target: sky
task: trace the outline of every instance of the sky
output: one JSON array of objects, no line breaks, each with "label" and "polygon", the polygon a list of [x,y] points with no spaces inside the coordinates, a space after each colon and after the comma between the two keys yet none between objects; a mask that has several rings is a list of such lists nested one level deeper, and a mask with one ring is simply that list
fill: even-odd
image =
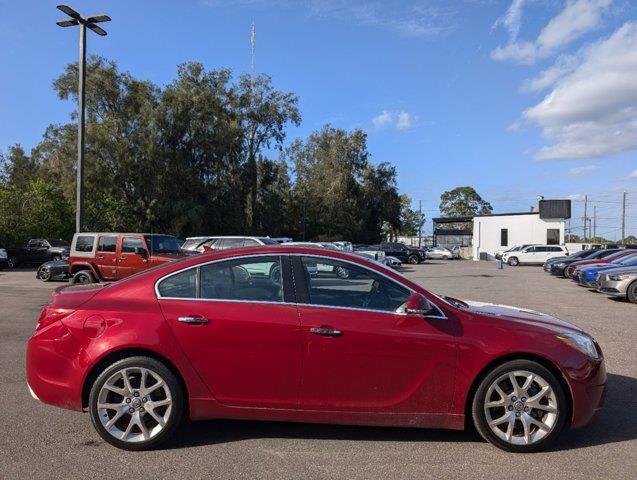
[{"label": "sky", "polygon": [[[345,129],[363,128],[367,133],[372,162],[389,162],[397,167],[399,189],[410,196],[416,208],[421,200],[427,220],[425,231],[431,231],[431,218],[437,215],[440,193],[458,186],[471,185],[500,213],[528,211],[538,196],[573,199],[572,232],[582,234],[584,195],[588,195],[588,214],[597,209],[597,234],[615,240],[619,235],[622,192],[628,192],[627,232],[637,235],[637,2],[630,0],[406,0],[402,1],[310,0],[75,1],[68,4],[85,15],[105,13],[112,17],[106,38],[88,32],[88,51],[116,61],[120,69],[163,86],[175,77],[177,64],[200,60],[208,69],[230,67],[236,75],[251,71],[250,33],[253,22],[256,30],[255,72],[271,74],[276,88],[297,93],[303,120],[299,127],[289,127],[286,143],[320,129],[326,123]],[[28,149],[37,144],[48,124],[67,122],[74,105],[55,96],[51,84],[69,62],[77,61],[77,29],[56,27],[55,22],[65,16],[54,7],[58,2],[0,0],[0,152],[17,143]]]}]

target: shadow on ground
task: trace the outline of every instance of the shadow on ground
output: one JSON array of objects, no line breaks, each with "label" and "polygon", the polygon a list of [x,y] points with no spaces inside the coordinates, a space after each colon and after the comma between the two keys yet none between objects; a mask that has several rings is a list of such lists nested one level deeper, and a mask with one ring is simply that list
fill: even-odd
[{"label": "shadow on ground", "polygon": [[[465,431],[370,427],[331,425],[298,423],[215,420],[213,421],[187,422],[175,439],[168,444],[166,448],[178,448],[234,442],[250,439],[285,438],[316,440],[380,441],[398,442],[482,442],[481,437],[472,429]],[[637,378],[613,374],[609,374],[607,395],[605,405],[591,424],[582,428],[564,432],[552,449],[557,450],[566,450],[627,441],[637,439],[637,394]]]}]

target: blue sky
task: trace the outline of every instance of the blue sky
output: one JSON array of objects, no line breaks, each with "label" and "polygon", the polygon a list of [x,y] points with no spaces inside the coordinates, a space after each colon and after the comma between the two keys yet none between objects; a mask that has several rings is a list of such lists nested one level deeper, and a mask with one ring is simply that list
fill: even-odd
[{"label": "blue sky", "polygon": [[[539,193],[548,198],[573,198],[574,217],[581,217],[584,193],[598,209],[598,232],[612,239],[618,234],[621,191],[629,191],[628,231],[637,235],[637,22],[637,4],[628,0],[456,0],[419,0],[362,2],[357,0],[206,0],[202,1],[70,2],[83,14],[107,13],[113,18],[103,39],[89,32],[89,53],[103,54],[134,75],[163,85],[174,78],[177,64],[190,60],[202,61],[208,68],[228,67],[237,73],[250,72],[250,24],[256,23],[256,71],[271,74],[277,88],[298,93],[304,123],[289,130],[288,140],[309,134],[326,123],[348,129],[360,127],[369,132],[369,148],[374,162],[389,161],[398,168],[400,189],[411,196],[415,205],[422,199],[428,220],[437,214],[440,193],[456,186],[471,185],[500,212],[528,210]],[[0,150],[18,142],[28,148],[36,145],[48,123],[67,121],[73,105],[57,100],[50,83],[77,54],[77,31],[57,27],[54,22],[63,16],[55,9],[56,1],[0,1],[0,65]],[[572,219],[574,234],[582,219]]]}]

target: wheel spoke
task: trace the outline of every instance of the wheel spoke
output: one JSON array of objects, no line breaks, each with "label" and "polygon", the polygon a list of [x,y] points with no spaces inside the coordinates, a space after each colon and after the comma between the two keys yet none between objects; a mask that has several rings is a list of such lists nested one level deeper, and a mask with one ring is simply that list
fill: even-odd
[{"label": "wheel spoke", "polygon": [[146,389],[145,388],[148,375],[148,370],[146,369],[142,369],[141,373],[140,386],[140,390]]},{"label": "wheel spoke", "polygon": [[164,399],[162,400],[152,401],[152,408],[160,407],[162,406],[169,405],[173,402],[172,401],[171,399]]},{"label": "wheel spoke", "polygon": [[509,379],[512,384],[513,390],[512,394],[518,396],[519,398],[519,390],[520,388],[517,382],[516,376],[515,376],[514,372],[510,372],[509,375]]},{"label": "wheel spoke", "polygon": [[507,421],[509,421],[512,414],[507,412],[502,416],[489,422],[490,427],[495,427]]},{"label": "wheel spoke", "polygon": [[104,388],[117,394],[121,396],[125,397],[128,392],[124,389],[106,383],[103,388]]},{"label": "wheel spoke", "polygon": [[117,411],[116,415],[111,418],[105,425],[106,428],[109,429],[124,415],[124,410],[122,409],[118,411]]},{"label": "wheel spoke", "polygon": [[523,416],[529,424],[531,424],[535,425],[540,429],[546,432],[550,431],[550,427],[544,423],[537,420],[533,417],[532,416],[525,413]]},{"label": "wheel spoke", "polygon": [[149,433],[147,428],[141,417],[141,415],[137,415],[137,424],[139,427],[142,433],[143,439],[146,440],[149,438]]},{"label": "wheel spoke", "polygon": [[122,433],[121,438],[122,440],[126,440],[132,429],[132,428],[135,424],[135,422],[133,417],[131,414],[129,421],[129,422],[124,432]]},{"label": "wheel spoke", "polygon": [[534,375],[532,374],[531,374],[527,376],[525,381],[522,387],[521,388],[525,395],[527,393],[528,389],[531,385],[534,379]]},{"label": "wheel spoke", "polygon": [[147,395],[153,392],[164,385],[163,379],[156,382],[156,383],[149,387],[145,389],[144,394]]},{"label": "wheel spoke", "polygon": [[145,411],[162,427],[166,424],[163,418],[159,415],[152,408]]},{"label": "wheel spoke", "polygon": [[98,409],[119,410],[123,407],[121,403],[98,403],[97,406]]},{"label": "wheel spoke", "polygon": [[505,435],[506,440],[509,441],[511,440],[515,423],[515,416],[511,414],[509,416],[507,428]]},{"label": "wheel spoke", "polygon": [[128,376],[128,372],[126,368],[121,372],[124,385],[124,389],[128,392],[132,393],[132,387],[130,383],[130,380]]},{"label": "wheel spoke", "polygon": [[553,406],[549,405],[543,405],[536,401],[532,402],[527,401],[526,405],[533,409],[541,410],[546,412],[549,413],[556,413],[558,409]]},{"label": "wheel spoke", "polygon": [[529,423],[527,419],[527,416],[521,416],[519,419],[521,422],[523,426],[523,430],[524,442],[527,444],[531,443],[530,442],[530,428]]},{"label": "wheel spoke", "polygon": [[495,384],[494,385],[494,390],[499,394],[501,399],[505,401],[508,396],[507,395],[497,383]]},{"label": "wheel spoke", "polygon": [[546,395],[551,391],[550,386],[546,385],[537,393],[537,394],[532,397],[527,399],[527,404],[538,402]]}]

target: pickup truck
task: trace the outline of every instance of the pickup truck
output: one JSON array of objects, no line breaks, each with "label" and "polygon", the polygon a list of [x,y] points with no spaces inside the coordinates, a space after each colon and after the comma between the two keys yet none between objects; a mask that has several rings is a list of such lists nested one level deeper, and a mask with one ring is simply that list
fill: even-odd
[{"label": "pickup truck", "polygon": [[424,249],[416,247],[411,247],[399,242],[382,242],[382,243],[365,247],[361,246],[354,247],[354,251],[362,251],[366,253],[378,254],[380,252],[382,257],[391,256],[396,258],[404,263],[417,264],[422,262],[426,259],[426,255]]},{"label": "pickup truck", "polygon": [[15,268],[21,265],[38,266],[48,261],[62,259],[68,257],[70,250],[70,244],[64,240],[60,239],[52,239],[36,238],[28,241],[25,247],[11,248],[6,248],[7,258],[7,266],[10,268]]}]

